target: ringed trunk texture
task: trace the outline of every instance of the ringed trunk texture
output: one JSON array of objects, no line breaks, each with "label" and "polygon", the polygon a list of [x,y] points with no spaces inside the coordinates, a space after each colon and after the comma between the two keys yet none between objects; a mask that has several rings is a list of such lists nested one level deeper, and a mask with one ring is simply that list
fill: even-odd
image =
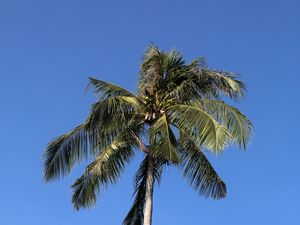
[{"label": "ringed trunk texture", "polygon": [[147,174],[146,190],[145,199],[144,218],[144,220],[143,225],[152,225],[152,221],[153,203],[153,189],[154,185],[153,166],[152,161],[150,158],[149,162]]}]

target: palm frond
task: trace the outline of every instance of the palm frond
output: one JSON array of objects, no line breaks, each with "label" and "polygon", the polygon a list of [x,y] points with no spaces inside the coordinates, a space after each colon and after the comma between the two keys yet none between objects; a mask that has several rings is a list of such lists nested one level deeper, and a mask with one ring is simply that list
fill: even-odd
[{"label": "palm frond", "polygon": [[141,114],[143,111],[141,103],[133,97],[123,96],[115,96],[98,102],[93,105],[92,106],[89,119],[88,124],[89,129],[97,131],[97,143],[105,147],[109,143],[121,132],[128,127],[128,125],[134,121],[137,122],[142,122],[145,116]]},{"label": "palm frond", "polygon": [[97,199],[97,195],[100,190],[100,187],[102,184],[100,177],[90,173],[89,169],[87,168],[82,176],[80,177],[73,183],[72,188],[73,193],[72,196],[72,203],[75,209],[78,210],[81,208],[86,208],[91,207],[95,204]]},{"label": "palm frond", "polygon": [[199,89],[197,85],[195,84],[190,80],[184,80],[178,85],[173,85],[173,87],[169,87],[169,91],[165,93],[163,99],[162,97],[162,101],[161,105],[164,107],[167,107],[174,104],[184,104],[188,102],[192,99],[197,98],[199,95]]},{"label": "palm frond", "polygon": [[52,140],[47,146],[43,154],[44,168],[44,179],[48,181],[68,175],[74,165],[80,161],[87,158],[89,154],[92,156],[98,152],[99,148],[104,148],[108,146],[115,137],[116,137],[131,124],[131,126],[135,124],[142,123],[144,119],[144,116],[136,113],[139,103],[135,98],[126,96],[116,96],[105,100],[100,101],[93,105],[89,116],[85,122],[68,133],[60,136]]},{"label": "palm frond", "polygon": [[[180,53],[176,53],[172,55],[175,55],[175,59],[171,60],[176,62],[178,63],[173,63],[169,66],[172,68],[172,73],[168,73],[168,85],[169,87],[173,86],[174,87],[180,85],[183,81],[188,80],[192,80],[195,73],[201,69],[207,69],[207,67],[206,62],[204,57],[201,57],[197,58],[190,63],[186,64],[181,54]],[[167,89],[172,91],[172,88]]]},{"label": "palm frond", "polygon": [[156,181],[160,182],[161,173],[162,175],[163,166],[166,165],[166,162],[159,159],[154,159],[151,155],[147,154],[141,164],[135,176],[134,185],[134,196],[135,198],[132,207],[125,218],[123,222],[123,225],[141,225],[143,224],[144,212],[145,198],[146,194],[146,189],[147,179],[149,179],[149,172],[152,180],[153,178],[155,182]]},{"label": "palm frond", "polygon": [[101,100],[106,99],[110,97],[119,96],[127,96],[134,97],[136,96],[129,91],[117,85],[100,80],[90,77],[89,78],[89,83],[87,87],[87,91],[90,87],[94,87],[94,91],[96,95],[98,95]]},{"label": "palm frond", "polygon": [[186,67],[182,54],[174,50],[169,52],[162,51],[157,48],[157,46],[151,45],[147,49],[144,55],[140,73],[139,90],[140,95],[148,95],[152,96],[157,95],[161,98],[163,98],[168,89],[173,77],[179,74],[180,75]]},{"label": "palm frond", "polygon": [[237,74],[223,71],[219,71],[210,69],[202,69],[197,72],[198,74],[196,82],[197,85],[208,93],[208,94],[211,93],[217,97],[219,91],[220,92],[234,100],[238,100],[243,98],[246,87],[245,89],[245,84],[239,80],[238,81],[239,76]]},{"label": "palm frond", "polygon": [[92,127],[97,127],[109,124],[111,124],[111,119],[114,119],[120,122],[125,120],[125,127],[126,125],[126,120],[128,123],[128,118],[137,111],[138,107],[140,106],[139,102],[135,100],[135,98],[123,96],[116,96],[100,101],[99,101],[92,105],[90,114],[89,125]]},{"label": "palm frond", "polygon": [[216,199],[222,198],[226,196],[226,186],[225,184],[215,170],[198,146],[186,136],[182,135],[179,139],[179,150],[181,158],[181,162],[182,162],[181,166],[183,169],[183,175],[188,181],[191,186],[202,195],[206,197],[210,197]]},{"label": "palm frond", "polygon": [[[82,124],[74,129],[70,132],[64,135],[62,135],[52,140],[47,146],[43,154],[44,168],[44,177],[45,181],[49,181],[67,175],[70,171],[73,165],[77,163],[81,160],[87,157],[89,153],[94,154],[93,148],[94,149],[96,144],[89,141],[93,140],[89,138],[89,134],[86,128],[86,124]],[[89,152],[88,150],[92,150]]]},{"label": "palm frond", "polygon": [[100,152],[96,158],[91,164],[87,166],[85,173],[78,179],[75,182],[72,186],[73,191],[72,200],[75,209],[79,210],[78,209],[82,207],[90,207],[96,202],[97,194],[102,186],[115,183],[125,168],[125,164],[130,160],[133,155],[133,148],[139,147],[136,141],[135,136],[139,136],[142,131],[142,126],[135,126],[127,129],[120,134],[109,146],[102,150]]},{"label": "palm frond", "polygon": [[174,50],[173,50],[168,53],[169,52],[165,52],[164,65],[164,77],[167,83],[168,81],[168,83],[173,80],[172,79],[174,76],[179,75],[182,73],[185,68],[185,62],[181,53]]},{"label": "palm frond", "polygon": [[204,58],[198,58],[189,64],[185,64],[180,67],[180,69],[176,70],[176,73],[172,73],[168,81],[168,87],[166,91],[166,99],[173,98],[177,100],[177,103],[183,103],[187,100],[191,100],[197,98],[219,98],[220,94],[228,96],[236,101],[244,97],[245,85],[237,78],[240,77],[236,74],[223,71],[219,71],[208,68]]},{"label": "palm frond", "polygon": [[230,132],[221,124],[217,121],[209,114],[199,107],[195,105],[181,105],[177,104],[179,105],[174,105],[168,108],[167,112],[169,113],[171,123],[175,126],[182,132],[188,135],[198,145],[202,146],[207,149],[213,151],[217,153],[225,148],[227,144],[231,139]]},{"label": "palm frond", "polygon": [[230,131],[233,141],[237,143],[239,147],[243,147],[245,149],[250,140],[251,135],[253,126],[249,119],[236,108],[229,105],[222,101],[205,99],[206,100],[201,100],[200,102],[206,111],[210,113],[212,115],[219,121]]},{"label": "palm frond", "polygon": [[156,157],[176,163],[180,160],[179,159],[176,152],[177,143],[176,138],[171,129],[167,118],[166,115],[163,115],[155,121],[150,127],[149,134],[150,138],[149,138],[151,149],[151,153]]},{"label": "palm frond", "polygon": [[164,70],[163,66],[164,60],[164,56],[165,58],[164,52],[160,51],[156,46],[152,45],[146,49],[146,50],[143,56],[142,61],[139,78],[139,93],[141,96],[146,95],[154,95],[161,85],[162,79],[163,81]]}]

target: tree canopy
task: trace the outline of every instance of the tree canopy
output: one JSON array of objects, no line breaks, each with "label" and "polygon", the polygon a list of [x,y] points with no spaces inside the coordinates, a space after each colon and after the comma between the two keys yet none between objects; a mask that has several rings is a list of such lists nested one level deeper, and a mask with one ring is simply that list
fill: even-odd
[{"label": "tree canopy", "polygon": [[246,149],[252,132],[252,124],[242,112],[224,101],[230,100],[237,101],[244,99],[245,86],[239,79],[237,74],[212,69],[207,66],[204,58],[198,58],[187,64],[182,55],[176,51],[163,51],[154,46],[149,46],[143,56],[139,76],[137,93],[132,93],[117,85],[93,78],[89,78],[89,88],[93,88],[97,100],[91,107],[89,114],[84,122],[69,132],[54,139],[47,145],[43,157],[45,182],[66,176],[82,160],[90,160],[82,176],[77,179],[72,186],[73,193],[72,202],[75,208],[89,207],[95,204],[98,194],[102,187],[116,183],[128,164],[134,156],[136,151],[141,151],[146,155],[135,176],[134,183],[134,199],[132,207],[124,221],[124,225],[143,224],[146,191],[148,175],[150,170],[154,182],[159,182],[165,166],[174,166],[182,170],[183,175],[194,189],[204,196],[218,199],[226,196],[226,186],[205,155],[205,150],[217,154],[221,152],[230,145],[234,144],[241,148]]}]

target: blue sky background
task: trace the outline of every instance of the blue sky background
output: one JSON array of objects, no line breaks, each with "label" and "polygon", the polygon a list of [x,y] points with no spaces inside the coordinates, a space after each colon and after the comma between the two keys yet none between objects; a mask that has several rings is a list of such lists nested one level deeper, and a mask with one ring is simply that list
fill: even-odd
[{"label": "blue sky background", "polygon": [[167,50],[175,48],[181,51],[188,61],[199,56],[205,56],[211,67],[240,73],[249,90],[244,102],[238,105],[253,122],[255,129],[253,140],[247,152],[231,148],[219,157],[211,156],[213,165],[226,182],[228,189],[228,198],[218,201],[201,198],[190,188],[177,169],[167,169],[160,187],[155,189],[153,225],[202,225],[242,225],[279,225],[284,224],[299,225],[300,155],[299,133],[300,113],[299,99],[300,5],[299,1],[254,0],[250,1],[232,0],[180,1],[176,0],[168,1],[157,0],[147,1],[80,1],[72,0],[32,1],[0,0],[0,7],[0,135],[1,139],[0,188],[0,224],[7,225],[67,225],[100,224],[111,225],[120,224],[131,206],[133,174],[140,160],[135,161],[128,169],[117,185],[110,187],[102,193],[96,207],[76,212],[70,203],[71,195],[70,186],[83,169],[75,169],[69,178],[49,184],[43,183],[41,153],[50,139],[71,129],[85,119],[90,105],[95,99],[91,94],[84,96],[88,75],[119,84],[134,91],[141,55],[148,44],[153,41],[161,48]]}]

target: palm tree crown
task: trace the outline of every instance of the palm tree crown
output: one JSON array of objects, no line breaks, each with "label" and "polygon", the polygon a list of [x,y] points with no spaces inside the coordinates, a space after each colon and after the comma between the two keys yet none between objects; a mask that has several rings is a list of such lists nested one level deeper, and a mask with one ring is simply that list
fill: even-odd
[{"label": "palm tree crown", "polygon": [[69,132],[54,139],[47,146],[43,156],[44,164],[44,180],[48,181],[68,175],[73,167],[80,161],[84,159],[92,159],[91,163],[87,166],[82,176],[77,179],[72,186],[73,191],[72,200],[75,209],[92,206],[96,202],[97,194],[102,186],[116,182],[124,170],[126,165],[134,155],[136,149],[144,153],[145,157],[136,174],[134,181],[134,202],[123,223],[126,225],[151,224],[153,183],[159,182],[164,166],[175,166],[183,170],[183,175],[194,189],[204,196],[216,199],[226,197],[226,188],[225,184],[211,165],[203,152],[205,150],[220,154],[230,143],[245,149],[248,143],[252,128],[251,122],[237,109],[225,103],[220,98],[226,96],[236,101],[242,99],[244,95],[245,87],[236,74],[210,69],[203,58],[199,58],[187,64],[181,54],[175,51],[168,52],[162,51],[151,45],[144,54],[139,75],[138,92],[134,94],[116,85],[90,77],[90,85],[99,99],[92,105],[90,113],[84,122]]}]

